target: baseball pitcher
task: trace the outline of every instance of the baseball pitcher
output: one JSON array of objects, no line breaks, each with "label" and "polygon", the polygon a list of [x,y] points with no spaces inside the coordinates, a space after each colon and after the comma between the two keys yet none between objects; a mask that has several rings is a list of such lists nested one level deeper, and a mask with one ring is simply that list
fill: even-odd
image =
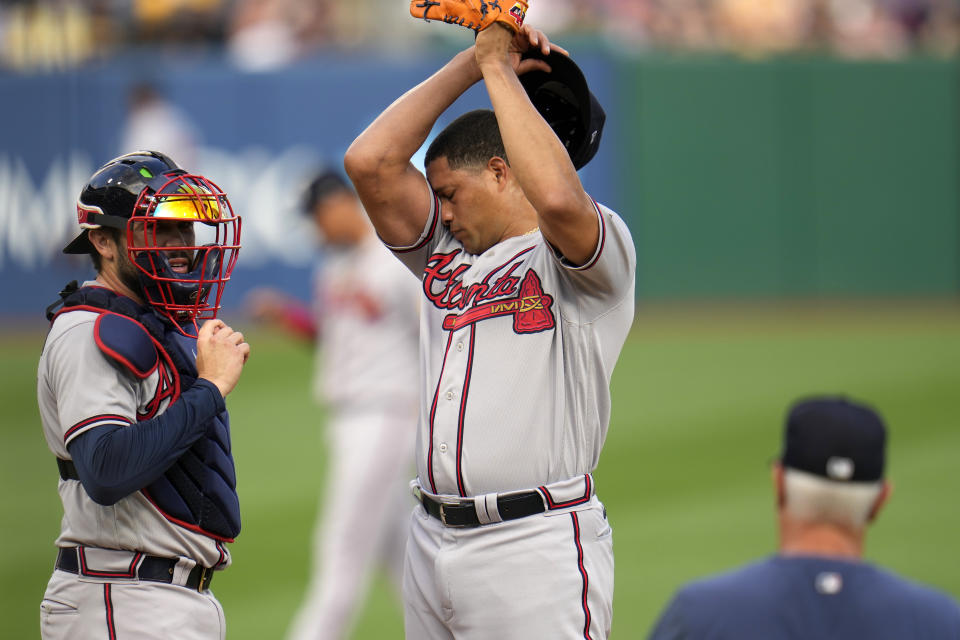
[{"label": "baseball pitcher", "polygon": [[[345,166],[382,240],[421,281],[420,418],[416,449],[418,476],[412,485],[420,503],[412,514],[404,577],[405,631],[410,639],[605,638],[611,631],[613,586],[612,533],[592,478],[606,434],[610,415],[609,379],[633,319],[635,250],[624,220],[584,192],[576,171],[595,151],[599,141],[598,114],[581,77],[560,93],[573,114],[573,127],[559,128],[541,113],[519,77],[528,72],[555,75],[557,85],[570,82],[548,61],[565,53],[540,31],[522,25],[525,3],[412,1],[413,15],[463,25],[478,31],[475,45],[457,54],[442,69],[395,101],[355,140],[345,156]],[[426,178],[409,162],[443,112],[467,89],[482,79],[494,108],[462,114],[438,135],[425,153]],[[476,5],[477,15],[450,13],[465,5]]]}]

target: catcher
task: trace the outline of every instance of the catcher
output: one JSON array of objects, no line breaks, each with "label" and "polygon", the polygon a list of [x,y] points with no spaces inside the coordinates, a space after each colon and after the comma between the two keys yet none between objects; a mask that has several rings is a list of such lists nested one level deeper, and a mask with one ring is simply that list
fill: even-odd
[{"label": "catcher", "polygon": [[38,366],[38,403],[44,435],[59,471],[58,491],[64,514],[56,543],[58,555],[40,607],[41,637],[45,640],[109,638],[224,640],[226,633],[223,609],[210,587],[213,576],[232,564],[229,547],[242,527],[226,398],[238,382],[251,348],[242,335],[217,318],[221,297],[238,257],[241,224],[224,193],[206,177],[188,173],[162,152],[138,151],[115,158],[100,168],[84,186],[76,203],[80,233],[63,251],[69,254],[89,254],[97,273],[95,280],[67,285],[46,314],[51,323]]},{"label": "catcher", "polygon": [[[602,115],[581,77],[565,74],[563,50],[550,44],[544,33],[523,25],[524,3],[413,1],[412,15],[462,25],[477,32],[475,45],[457,54],[442,69],[397,100],[356,139],[345,156],[345,166],[381,239],[421,281],[420,417],[416,451],[418,477],[411,485],[420,503],[412,513],[404,574],[405,632],[410,639],[606,638],[611,630],[614,573],[611,530],[592,478],[610,422],[610,376],[633,319],[635,250],[623,219],[587,196],[575,171],[596,152]],[[426,178],[409,163],[442,113],[467,89],[482,78],[494,108],[460,115],[433,140],[425,155]],[[553,80],[525,86],[519,77],[530,72]],[[558,108],[545,119],[536,103]]]}]

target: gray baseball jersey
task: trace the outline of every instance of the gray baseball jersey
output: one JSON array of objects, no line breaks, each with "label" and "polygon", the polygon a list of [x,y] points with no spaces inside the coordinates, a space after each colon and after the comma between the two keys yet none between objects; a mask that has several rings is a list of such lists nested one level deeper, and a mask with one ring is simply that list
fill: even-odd
[{"label": "gray baseball jersey", "polygon": [[[42,352],[38,369],[38,401],[45,438],[51,451],[60,459],[71,460],[68,446],[73,439],[92,428],[103,425],[128,425],[145,415],[159,415],[167,409],[171,397],[160,383],[161,367],[140,379],[110,362],[98,346],[94,334],[94,323],[99,313],[79,310],[58,316],[53,323]],[[112,505],[104,506],[93,502],[79,481],[61,480],[58,488],[64,511],[60,534],[56,542],[58,547],[80,546],[132,550],[155,556],[189,558],[208,567],[224,568],[230,564],[230,553],[222,542],[169,521],[141,492],[130,494]],[[89,281],[84,286],[97,285]]]},{"label": "gray baseball jersey", "polygon": [[439,203],[434,196],[426,225],[418,241],[410,247],[391,247],[408,268],[422,279],[420,363],[421,411],[416,453],[420,483],[430,493],[465,496],[532,488],[589,473],[596,467],[606,435],[610,414],[610,377],[633,320],[636,253],[628,228],[620,217],[603,205],[595,205],[601,232],[595,254],[583,266],[572,266],[559,257],[538,231],[506,239],[479,255],[469,255],[439,219]]},{"label": "gray baseball jersey", "polygon": [[418,316],[417,281],[395,259],[371,233],[361,244],[348,249],[327,248],[315,279],[315,301],[318,326],[316,392],[317,398],[340,408],[403,405],[415,402],[416,390],[412,383],[418,374],[416,360]]}]

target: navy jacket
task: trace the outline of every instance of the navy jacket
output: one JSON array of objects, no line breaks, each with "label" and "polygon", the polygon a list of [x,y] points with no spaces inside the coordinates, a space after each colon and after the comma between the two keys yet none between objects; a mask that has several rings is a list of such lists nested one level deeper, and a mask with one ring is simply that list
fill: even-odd
[{"label": "navy jacket", "polygon": [[690,584],[680,589],[663,613],[649,636],[651,640],[860,640],[960,640],[960,606],[945,594],[906,580],[869,564],[816,556],[774,556],[740,569]]}]

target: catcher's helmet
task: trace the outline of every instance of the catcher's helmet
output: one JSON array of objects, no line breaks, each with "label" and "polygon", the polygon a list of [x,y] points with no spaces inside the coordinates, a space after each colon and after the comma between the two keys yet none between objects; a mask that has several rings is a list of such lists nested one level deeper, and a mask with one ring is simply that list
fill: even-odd
[{"label": "catcher's helmet", "polygon": [[576,169],[580,169],[590,161],[598,150],[606,114],[597,99],[590,91],[583,73],[571,58],[556,51],[544,56],[539,49],[531,48],[524,54],[523,58],[539,58],[551,66],[551,73],[535,70],[520,76],[520,80],[531,101],[564,145]]},{"label": "catcher's helmet", "polygon": [[[235,215],[225,193],[216,185],[202,176],[189,174],[164,154],[152,151],[139,151],[115,158],[100,168],[83,188],[77,202],[78,221],[83,230],[63,251],[67,253],[91,253],[96,251],[88,237],[87,230],[108,226],[126,231],[127,256],[137,270],[146,301],[172,320],[175,325],[216,317],[224,287],[235,265],[240,245],[240,217]],[[157,224],[174,222],[193,221],[203,223],[196,233],[207,237],[185,246],[158,245],[157,240]],[[168,256],[171,252],[190,256],[190,263],[185,274],[172,269]]]}]

